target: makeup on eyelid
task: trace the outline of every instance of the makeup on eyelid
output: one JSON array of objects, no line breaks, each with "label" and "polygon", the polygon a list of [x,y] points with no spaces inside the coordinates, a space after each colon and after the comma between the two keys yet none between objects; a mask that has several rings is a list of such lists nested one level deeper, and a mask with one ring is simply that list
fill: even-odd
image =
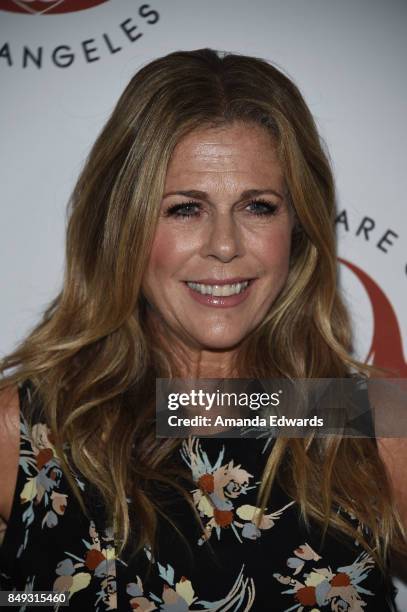
[{"label": "makeup on eyelid", "polygon": [[[193,201],[189,201],[187,202],[179,203],[169,206],[165,212],[165,216],[170,217],[186,218],[198,216],[199,213],[185,214],[177,214],[178,211],[183,211],[192,207],[200,208],[201,204]],[[249,206],[257,205],[262,206],[266,209],[261,212],[251,211],[254,216],[272,216],[278,211],[280,207],[279,205],[263,199],[256,199],[248,202],[244,210]]]},{"label": "makeup on eyelid", "polygon": [[175,349],[179,346],[184,351],[215,351],[211,356],[215,361],[220,353],[227,362],[239,345],[262,321],[285,284],[289,271],[293,212],[286,194],[283,168],[267,131],[260,127],[236,123],[226,127],[197,129],[185,135],[176,146],[168,165],[159,216],[147,267],[143,279],[143,294],[149,306],[148,313],[151,329],[165,337]]}]

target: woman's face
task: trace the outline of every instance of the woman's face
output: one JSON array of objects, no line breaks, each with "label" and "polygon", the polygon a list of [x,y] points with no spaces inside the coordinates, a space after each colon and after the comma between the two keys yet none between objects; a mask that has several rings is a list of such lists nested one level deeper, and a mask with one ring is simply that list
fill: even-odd
[{"label": "woman's face", "polygon": [[194,349],[209,350],[234,348],[261,323],[285,283],[288,275],[293,214],[284,195],[283,174],[268,131],[256,125],[235,123],[226,127],[196,130],[184,137],[176,147],[169,164],[159,220],[146,273],[143,280],[143,293],[155,314],[183,344]]}]

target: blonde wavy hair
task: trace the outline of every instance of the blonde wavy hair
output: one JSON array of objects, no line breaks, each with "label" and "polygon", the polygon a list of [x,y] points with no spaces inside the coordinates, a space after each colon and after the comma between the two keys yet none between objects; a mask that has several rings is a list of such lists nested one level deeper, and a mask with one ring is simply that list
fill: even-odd
[{"label": "blonde wavy hair", "polygon": [[[154,543],[159,514],[166,514],[153,493],[157,484],[174,487],[187,499],[189,494],[169,460],[180,440],[154,438],[155,377],[171,378],[177,375],[177,367],[146,324],[146,304],[142,294],[142,281],[151,248],[162,197],[167,166],[174,147],[184,135],[194,129],[240,121],[258,124],[270,132],[283,168],[287,192],[298,222],[293,235],[290,269],[286,285],[257,329],[242,342],[236,362],[241,378],[305,378],[348,377],[352,371],[367,376],[369,368],[352,360],[349,318],[338,292],[334,226],[335,206],[334,183],[330,164],[311,114],[295,84],[276,67],[262,59],[203,49],[175,52],[145,65],[131,80],[89,154],[70,200],[66,247],[66,265],[62,290],[45,311],[41,321],[1,365],[1,388],[30,378],[37,390],[65,472],[84,511],[88,511],[70,471],[76,468],[103,496],[121,550],[135,533],[135,549]],[[392,500],[390,486],[374,440],[332,437],[309,439],[278,438],[269,455],[259,491],[258,503],[264,511],[274,479],[279,478],[287,493],[298,501],[304,521],[316,520],[323,528],[358,539],[383,568],[389,549],[403,550],[403,529]],[[368,530],[356,530],[337,510],[338,505],[355,515]],[[127,496],[134,500],[134,524],[144,527],[137,531],[129,517]],[[69,443],[70,458],[63,453]]]}]

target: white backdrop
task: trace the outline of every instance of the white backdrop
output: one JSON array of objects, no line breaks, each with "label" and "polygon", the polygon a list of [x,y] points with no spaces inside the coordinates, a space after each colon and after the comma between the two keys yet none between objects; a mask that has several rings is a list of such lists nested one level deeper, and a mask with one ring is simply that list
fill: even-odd
[{"label": "white backdrop", "polygon": [[[406,111],[407,3],[403,0],[250,0],[153,0],[146,2],[131,0],[46,0],[0,0],[0,155],[1,215],[0,238],[0,355],[9,352],[35,322],[41,311],[61,286],[64,251],[65,208],[73,184],[88,151],[128,80],[139,67],[159,55],[178,49],[210,47],[264,57],[283,69],[299,86],[314,115],[332,157],[338,191],[338,234],[340,255],[349,263],[341,265],[343,287],[355,322],[357,355],[379,364],[394,367],[407,377],[407,366],[404,349],[407,339],[407,272],[405,195],[407,191],[407,132]],[[401,586],[399,609],[407,611],[407,589]]]}]

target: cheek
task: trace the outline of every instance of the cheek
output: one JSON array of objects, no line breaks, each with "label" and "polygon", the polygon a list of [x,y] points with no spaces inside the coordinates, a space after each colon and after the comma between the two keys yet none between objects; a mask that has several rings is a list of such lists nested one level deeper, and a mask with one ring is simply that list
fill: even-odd
[{"label": "cheek", "polygon": [[162,280],[176,274],[181,268],[183,264],[190,257],[191,247],[188,240],[183,232],[180,236],[180,232],[172,230],[168,227],[162,226],[157,229],[153,243],[147,268],[146,277],[147,284],[153,278]]},{"label": "cheek", "polygon": [[177,256],[177,242],[174,236],[171,232],[165,232],[163,228],[157,231],[154,240],[149,260],[148,269],[149,274],[155,273],[153,274],[161,273],[172,266],[174,259],[176,260]]},{"label": "cheek", "polygon": [[273,232],[256,241],[255,249],[258,254],[258,258],[264,267],[264,271],[270,273],[276,276],[287,276],[289,267],[291,244],[291,231],[282,230]]}]

